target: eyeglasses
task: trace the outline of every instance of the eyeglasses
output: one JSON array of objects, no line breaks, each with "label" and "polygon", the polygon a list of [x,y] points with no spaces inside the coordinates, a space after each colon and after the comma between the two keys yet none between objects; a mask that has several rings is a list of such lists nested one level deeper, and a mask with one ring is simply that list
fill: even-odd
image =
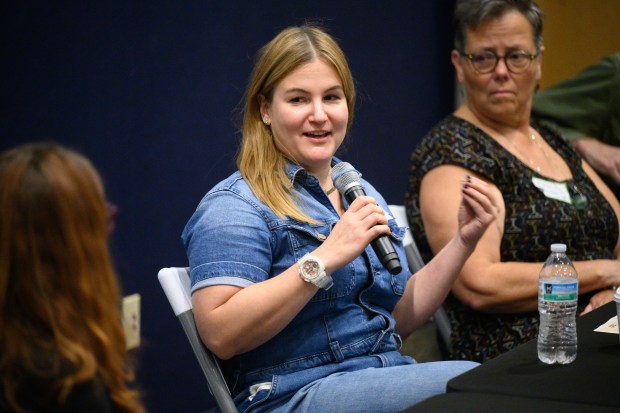
[{"label": "eyeglasses", "polygon": [[530,54],[524,51],[514,51],[502,56],[500,56],[491,51],[487,51],[480,53],[466,53],[459,50],[460,56],[467,58],[470,62],[473,68],[478,72],[482,74],[486,74],[494,71],[500,59],[504,59],[507,69],[511,72],[516,74],[525,72],[530,66],[532,61],[538,57],[539,53],[534,54]]}]

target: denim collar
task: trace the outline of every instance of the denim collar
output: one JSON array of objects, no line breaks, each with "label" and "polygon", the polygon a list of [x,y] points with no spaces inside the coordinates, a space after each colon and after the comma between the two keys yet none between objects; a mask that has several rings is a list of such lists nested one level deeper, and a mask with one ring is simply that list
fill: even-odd
[{"label": "denim collar", "polygon": [[[296,179],[302,179],[310,175],[302,166],[287,159],[287,174],[289,178],[292,185],[293,185]],[[331,165],[333,166],[343,161],[333,155]],[[356,170],[359,174],[361,178],[361,173]]]}]

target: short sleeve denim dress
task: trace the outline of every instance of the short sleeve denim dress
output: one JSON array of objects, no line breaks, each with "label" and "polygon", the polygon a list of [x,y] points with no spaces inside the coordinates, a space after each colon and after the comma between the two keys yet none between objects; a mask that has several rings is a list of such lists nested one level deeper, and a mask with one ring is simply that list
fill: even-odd
[{"label": "short sleeve denim dress", "polygon": [[[369,367],[381,367],[416,363],[412,358],[400,355],[400,337],[394,332],[395,322],[391,313],[403,293],[409,276],[402,241],[406,228],[399,227],[388,212],[393,243],[403,264],[403,272],[393,276],[383,267],[370,246],[352,262],[332,274],[334,285],[330,290],[320,290],[283,331],[261,346],[224,362],[223,369],[236,403],[245,409],[266,399],[289,397],[305,385],[333,373],[352,371]],[[203,198],[181,234],[190,261],[192,292],[207,286],[226,284],[244,288],[277,276],[297,262],[303,255],[316,249],[329,235],[339,216],[315,177],[291,162],[288,166],[288,173],[294,187],[294,195],[301,210],[321,224],[313,225],[277,216],[256,197],[238,172],[219,183]],[[368,182],[362,180],[366,193],[374,198],[385,211],[389,211],[386,201]],[[268,390],[255,395],[250,393],[250,386],[261,385]]]}]

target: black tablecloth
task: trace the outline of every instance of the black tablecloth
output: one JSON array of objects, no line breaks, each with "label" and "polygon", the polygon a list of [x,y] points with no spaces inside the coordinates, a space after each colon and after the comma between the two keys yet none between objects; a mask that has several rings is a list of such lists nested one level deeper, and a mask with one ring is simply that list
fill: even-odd
[{"label": "black tablecloth", "polygon": [[460,392],[456,393],[449,393],[433,397],[401,412],[402,413],[516,413],[612,413],[617,413],[618,409],[614,407],[598,406],[578,403],[510,396],[472,392]]},{"label": "black tablecloth", "polygon": [[571,402],[620,407],[620,344],[618,334],[602,333],[592,331],[616,314],[615,304],[612,302],[577,319],[578,351],[577,359],[573,363],[566,365],[545,365],[537,359],[537,340],[532,340],[449,381],[448,392],[476,392]]}]

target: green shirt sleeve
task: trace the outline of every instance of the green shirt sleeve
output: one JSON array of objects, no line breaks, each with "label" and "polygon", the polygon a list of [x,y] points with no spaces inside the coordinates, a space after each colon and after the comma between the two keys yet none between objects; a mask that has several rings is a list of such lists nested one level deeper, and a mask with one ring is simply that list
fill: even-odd
[{"label": "green shirt sleeve", "polygon": [[575,76],[550,87],[534,96],[532,110],[532,117],[536,120],[556,128],[570,142],[581,137],[594,137],[608,144],[620,146],[620,52],[604,58],[596,64],[590,66]]}]

